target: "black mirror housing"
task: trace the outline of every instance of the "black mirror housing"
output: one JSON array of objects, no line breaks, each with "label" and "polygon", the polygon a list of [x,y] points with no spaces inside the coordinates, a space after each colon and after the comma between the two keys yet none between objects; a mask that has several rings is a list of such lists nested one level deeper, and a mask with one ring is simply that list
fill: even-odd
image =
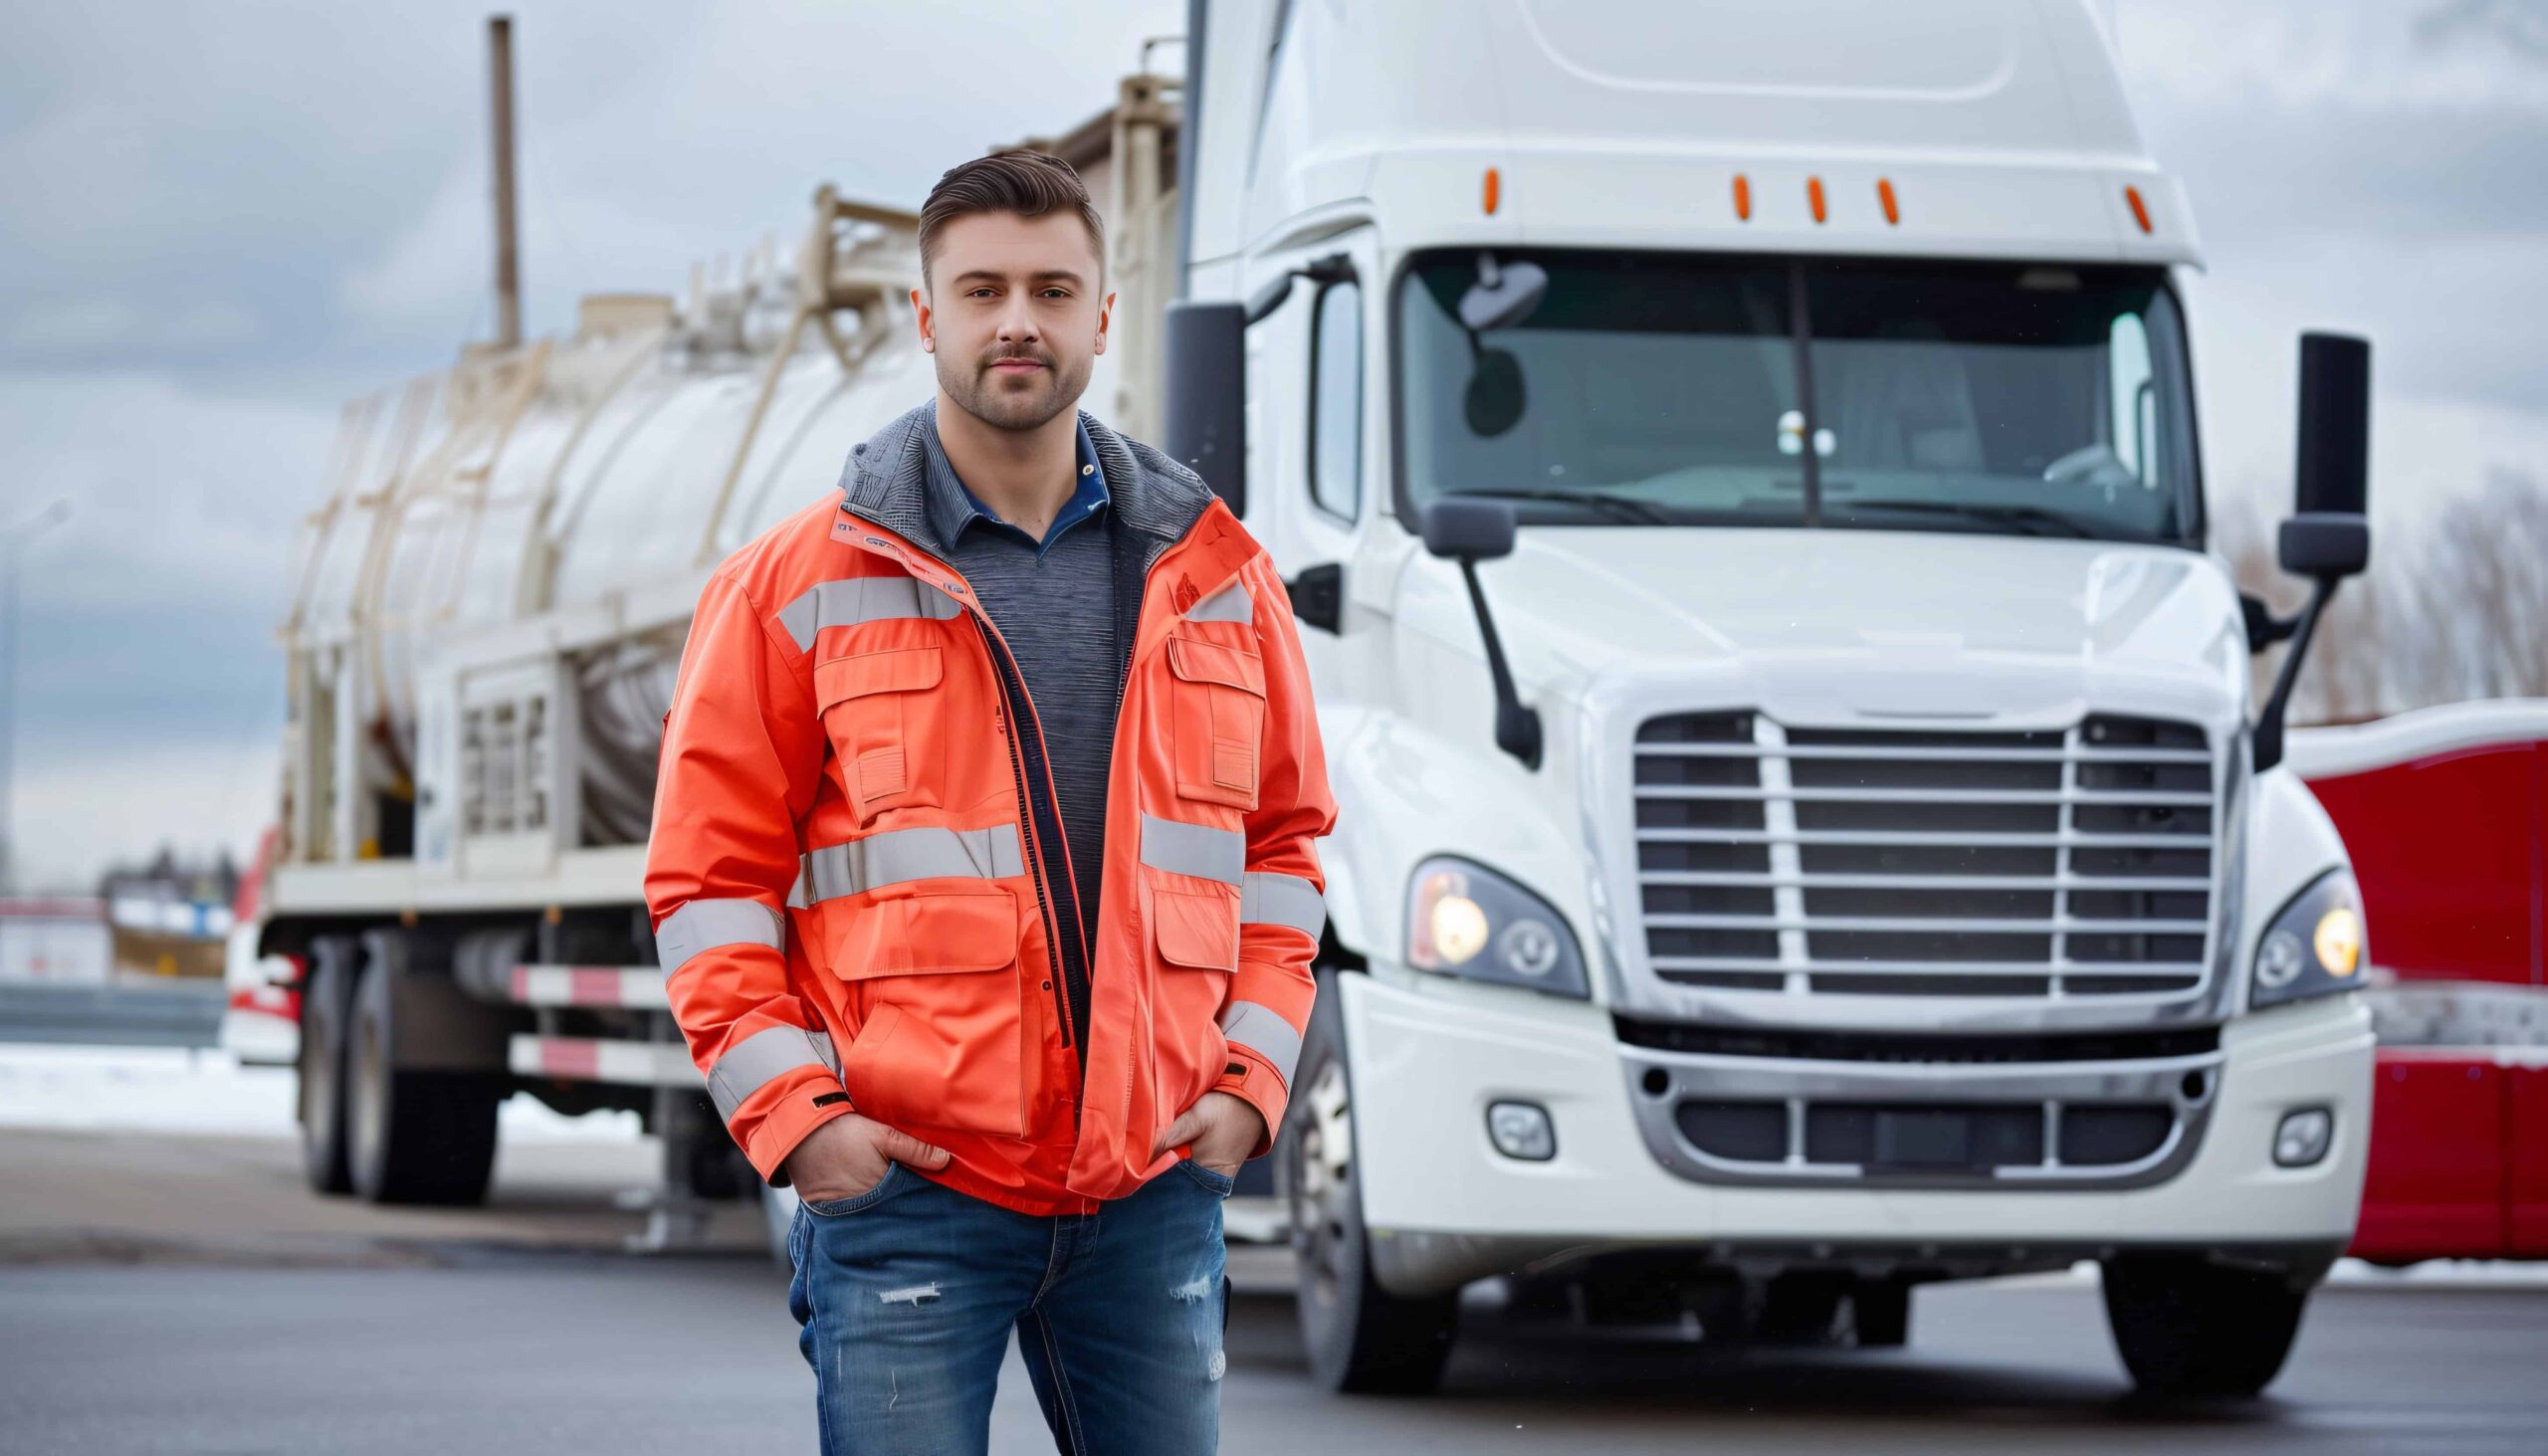
[{"label": "black mirror housing", "polygon": [[1517,514],[1510,502],[1450,496],[1433,499],[1422,508],[1419,533],[1428,551],[1439,558],[1467,561],[1501,558],[1511,553],[1517,537]]},{"label": "black mirror housing", "polygon": [[2333,513],[2311,513],[2292,516],[2278,527],[2278,560],[2284,571],[2316,580],[2356,575],[2368,567],[2371,534],[2365,517]]},{"label": "black mirror housing", "polygon": [[2367,511],[2369,417],[2370,411],[2370,343],[2359,336],[2311,331],[2300,336],[2300,384],[2295,479],[2295,510],[2303,515],[2330,514],[2364,516]]},{"label": "black mirror housing", "polygon": [[1162,445],[1168,456],[1194,470],[1235,515],[1245,517],[1247,500],[1245,428],[1245,307],[1234,303],[1181,302],[1169,305],[1166,314],[1165,417]]}]

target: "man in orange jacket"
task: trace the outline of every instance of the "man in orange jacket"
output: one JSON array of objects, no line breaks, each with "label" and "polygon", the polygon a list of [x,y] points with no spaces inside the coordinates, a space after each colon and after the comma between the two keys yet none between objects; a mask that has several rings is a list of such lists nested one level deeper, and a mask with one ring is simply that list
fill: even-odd
[{"label": "man in orange jacket", "polygon": [[1200,1453],[1215,1446],[1226,1301],[1220,1211],[1240,1161],[1270,1150],[1313,1000],[1324,886],[1313,843],[1335,820],[1305,669],[1285,588],[1265,552],[1191,472],[1073,408],[1108,337],[1102,223],[1067,163],[1010,151],[951,169],[924,205],[915,321],[938,372],[938,394],[856,448],[839,488],[724,561],[701,594],[666,727],[645,884],[672,1007],[730,1132],[766,1180],[798,1191],[791,1293],[827,1452],[984,1450],[996,1374],[1011,1327],[1062,1451]]}]

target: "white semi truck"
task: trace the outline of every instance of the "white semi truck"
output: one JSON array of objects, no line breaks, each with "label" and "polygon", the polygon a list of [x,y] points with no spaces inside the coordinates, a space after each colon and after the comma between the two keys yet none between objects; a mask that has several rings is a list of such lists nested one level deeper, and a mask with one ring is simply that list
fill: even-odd
[{"label": "white semi truck", "polygon": [[[2321,606],[2363,559],[2368,351],[2357,339],[2304,340],[2298,497],[2281,559],[2317,589],[2292,622],[2240,597],[2208,535],[2180,271],[2199,261],[2185,198],[2137,143],[2099,12],[2081,0],[1328,3],[1195,0],[1183,82],[1136,75],[1111,109],[1046,145],[1079,164],[1108,211],[1117,335],[1086,404],[1193,464],[1269,546],[1294,585],[1342,820],[1323,848],[1329,911],[1319,1004],[1274,1155],[1275,1217],[1300,1252],[1302,1333],[1319,1377],[1340,1388],[1426,1388],[1439,1376],[1466,1286],[1492,1280],[1515,1310],[1728,1336],[1902,1342],[1917,1284],[2101,1261],[2112,1332],[2135,1380],[2158,1390],[2254,1391],[2281,1366],[2307,1294],[2352,1233],[2363,1176],[2373,1037],[2358,995],[2364,930],[2342,843],[2281,756],[2283,704]],[[294,629],[289,796],[265,947],[309,956],[302,1053],[313,1178],[382,1196],[470,1196],[483,1186],[497,1097],[639,1109],[665,1138],[670,1173],[656,1233],[676,1237],[701,1198],[746,1190],[663,1006],[638,886],[656,735],[689,605],[716,560],[829,486],[849,444],[931,388],[910,327],[911,216],[824,194],[795,270],[668,301],[589,299],[575,337],[479,351],[353,430]],[[2249,656],[2288,638],[2277,691],[2250,702]]]}]

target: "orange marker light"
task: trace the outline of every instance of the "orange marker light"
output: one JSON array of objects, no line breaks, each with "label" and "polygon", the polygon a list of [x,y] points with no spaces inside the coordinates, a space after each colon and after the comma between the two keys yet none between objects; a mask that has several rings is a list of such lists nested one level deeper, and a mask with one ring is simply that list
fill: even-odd
[{"label": "orange marker light", "polygon": [[1499,169],[1491,167],[1485,171],[1483,186],[1483,204],[1484,212],[1489,215],[1495,214],[1498,208],[1500,199],[1500,176]]},{"label": "orange marker light", "polygon": [[1808,199],[1814,222],[1820,224],[1826,221],[1826,206],[1824,190],[1819,177],[1809,177],[1807,187]]},{"label": "orange marker light", "polygon": [[1889,180],[1880,178],[1877,183],[1877,192],[1884,215],[1889,225],[1899,225],[1899,212],[1896,196],[1892,185]]},{"label": "orange marker light", "polygon": [[2141,231],[2146,235],[2154,232],[2152,221],[2143,199],[2136,187],[2128,186],[2123,190],[2131,211]]},{"label": "orange marker light", "polygon": [[1733,194],[1735,209],[1739,220],[1748,222],[1752,209],[1751,194],[1747,176],[1737,173],[1733,179]]}]

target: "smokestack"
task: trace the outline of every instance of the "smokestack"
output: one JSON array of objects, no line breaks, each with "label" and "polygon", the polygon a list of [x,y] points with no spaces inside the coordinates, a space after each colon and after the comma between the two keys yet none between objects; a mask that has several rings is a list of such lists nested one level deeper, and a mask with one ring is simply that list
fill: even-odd
[{"label": "smokestack", "polygon": [[499,15],[489,19],[489,35],[498,322],[497,345],[503,348],[518,347],[522,340],[515,168],[514,98],[510,17]]}]

